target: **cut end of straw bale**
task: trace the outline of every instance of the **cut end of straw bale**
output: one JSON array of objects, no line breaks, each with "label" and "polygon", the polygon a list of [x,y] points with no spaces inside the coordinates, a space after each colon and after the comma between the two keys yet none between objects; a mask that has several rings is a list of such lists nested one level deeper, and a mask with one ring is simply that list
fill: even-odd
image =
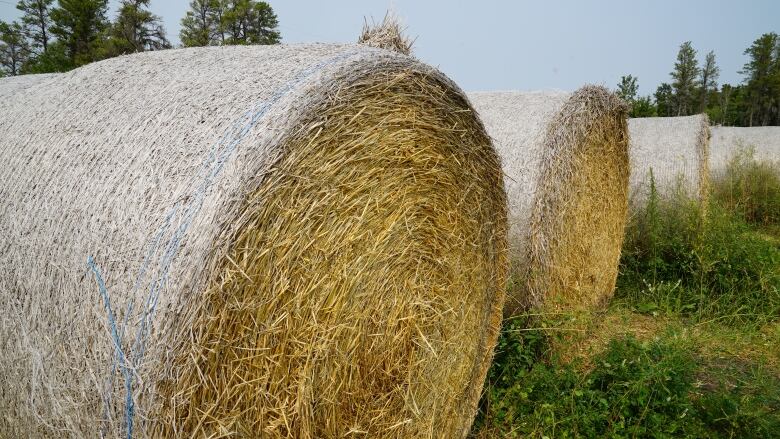
[{"label": "cut end of straw bale", "polygon": [[412,55],[413,41],[406,36],[398,18],[394,13],[387,13],[381,23],[377,23],[372,20],[371,24],[366,20],[357,43],[373,47],[394,51],[406,55]]},{"label": "cut end of straw bale", "polygon": [[598,307],[607,301],[613,294],[627,213],[628,147],[625,103],[603,87],[587,86],[570,95],[562,92],[500,93],[470,94],[471,98],[495,141],[505,169],[510,208],[512,280],[504,314],[511,316],[533,307],[552,312],[562,310],[573,311]]},{"label": "cut end of straw bale", "polygon": [[525,280],[530,303],[526,304],[549,311],[588,309],[604,305],[613,295],[627,214],[629,166],[626,118],[626,107],[615,95],[602,87],[586,86],[575,92],[551,121],[545,139],[544,166],[540,175],[537,199],[531,215],[528,251],[523,267],[528,271]]},{"label": "cut end of straw bale", "polygon": [[284,145],[288,153],[271,171],[263,187],[250,195],[236,221],[243,226],[232,238],[230,252],[217,266],[195,325],[199,330],[179,356],[176,378],[167,385],[165,434],[178,430],[208,436],[224,431],[287,437],[340,437],[351,434],[400,437],[458,436],[469,427],[494,339],[503,254],[501,241],[503,201],[496,161],[491,164],[489,143],[458,95],[415,71],[401,71],[370,76],[341,90],[339,100],[324,108]]}]

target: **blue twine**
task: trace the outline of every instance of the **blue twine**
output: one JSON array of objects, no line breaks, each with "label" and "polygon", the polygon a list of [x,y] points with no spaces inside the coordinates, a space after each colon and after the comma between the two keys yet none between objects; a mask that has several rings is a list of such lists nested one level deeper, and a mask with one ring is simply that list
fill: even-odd
[{"label": "blue twine", "polygon": [[126,365],[126,356],[121,346],[121,341],[117,329],[115,316],[111,306],[110,300],[105,283],[95,262],[91,254],[87,260],[88,268],[92,271],[95,276],[99,290],[103,300],[108,319],[111,336],[113,340],[115,349],[115,356],[119,356],[120,368],[125,378],[126,402],[126,411],[125,415],[127,424],[127,438],[131,439],[132,435],[134,408],[134,403],[132,397],[132,375],[129,369]]},{"label": "blue twine", "polygon": [[310,76],[327,66],[349,58],[360,53],[359,51],[350,51],[311,65],[297,74],[279,89],[267,100],[259,103],[236,119],[215,144],[201,165],[201,171],[194,176],[192,185],[196,185],[191,194],[176,201],[164,218],[153,239],[145,256],[134,286],[134,292],[138,290],[146,277],[149,268],[178,212],[182,208],[181,221],[168,240],[164,251],[159,260],[158,276],[147,284],[148,292],[144,302],[140,325],[132,350],[134,354],[130,361],[121,348],[121,341],[124,337],[127,324],[134,305],[132,300],[128,303],[121,328],[117,328],[115,316],[111,307],[108,293],[99,271],[92,257],[88,257],[87,264],[96,277],[99,289],[105,305],[115,349],[104,399],[107,407],[110,403],[114,383],[111,379],[118,366],[125,379],[125,421],[127,428],[127,439],[132,439],[134,411],[134,403],[132,395],[133,376],[130,369],[136,369],[142,360],[145,352],[145,344],[151,319],[156,309],[161,290],[167,283],[171,266],[192,223],[202,207],[206,194],[221,173],[225,165],[241,142],[276,103]]}]

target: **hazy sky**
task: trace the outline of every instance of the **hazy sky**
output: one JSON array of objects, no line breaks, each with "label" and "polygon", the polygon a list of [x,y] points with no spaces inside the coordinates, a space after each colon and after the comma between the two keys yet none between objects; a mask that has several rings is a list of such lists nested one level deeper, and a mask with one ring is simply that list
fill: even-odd
[{"label": "hazy sky", "polygon": [[[639,76],[640,94],[651,94],[660,82],[667,81],[678,47],[683,41],[691,40],[701,59],[707,51],[714,50],[721,70],[721,82],[737,83],[743,79],[738,73],[746,61],[743,52],[761,33],[780,32],[780,0],[735,1],[714,0],[698,1],[670,0],[635,1],[621,0],[463,1],[459,0],[269,0],[279,18],[282,37],[285,42],[323,41],[328,42],[355,41],[365,17],[381,18],[390,6],[404,21],[409,35],[416,37],[415,50],[419,58],[440,68],[467,90],[492,90],[557,88],[571,91],[585,83],[596,83],[614,87],[622,74]],[[178,43],[179,22],[190,0],[152,0],[152,10],[162,17],[171,40]],[[16,0],[0,0],[0,20],[17,19]],[[114,17],[117,0],[110,0],[112,8],[109,16]]]}]

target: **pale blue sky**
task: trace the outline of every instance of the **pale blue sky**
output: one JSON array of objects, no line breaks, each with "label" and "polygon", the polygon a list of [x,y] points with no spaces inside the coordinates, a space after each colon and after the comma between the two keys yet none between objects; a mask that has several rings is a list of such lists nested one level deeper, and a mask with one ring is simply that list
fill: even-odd
[{"label": "pale blue sky", "polygon": [[[639,77],[640,93],[649,95],[661,81],[667,81],[679,44],[690,39],[702,58],[707,51],[714,49],[721,69],[721,82],[737,83],[743,79],[738,73],[745,62],[744,49],[763,32],[780,32],[780,0],[735,1],[715,0],[647,0],[639,1],[617,0],[470,1],[454,0],[269,0],[279,19],[284,42],[326,41],[343,42],[356,40],[365,16],[381,19],[388,7],[392,7],[404,22],[410,35],[417,38],[415,46],[418,58],[440,68],[467,90],[525,90],[551,88],[572,90],[588,82],[614,87],[621,75],[629,73]],[[162,17],[171,40],[178,43],[179,22],[190,0],[152,0],[152,10]],[[0,20],[16,19],[15,0],[0,0]],[[111,0],[113,17],[117,0]]]}]

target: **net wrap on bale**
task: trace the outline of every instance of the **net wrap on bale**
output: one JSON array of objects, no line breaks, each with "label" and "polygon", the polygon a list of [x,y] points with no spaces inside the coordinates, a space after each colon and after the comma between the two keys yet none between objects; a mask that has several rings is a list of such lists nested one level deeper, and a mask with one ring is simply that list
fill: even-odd
[{"label": "net wrap on bale", "polygon": [[18,97],[29,89],[52,78],[57,78],[57,74],[32,74],[28,75],[19,75],[0,79],[0,103],[14,96]]},{"label": "net wrap on bale", "polygon": [[711,135],[710,149],[711,153],[710,162],[711,171],[714,176],[720,176],[725,172],[731,160],[742,151],[750,151],[754,159],[760,162],[780,163],[780,127],[773,126],[761,127],[735,127],[713,126],[711,130]]},{"label": "net wrap on bale", "polygon": [[405,56],[358,45],[305,45],[199,48],[145,53],[98,62],[42,82],[0,102],[0,291],[0,437],[398,437],[465,436],[470,426],[499,329],[506,274],[506,205],[499,160],[462,92],[440,72]]},{"label": "net wrap on bale", "polygon": [[630,138],[631,160],[630,199],[632,204],[645,202],[650,192],[651,174],[659,195],[665,198],[674,196],[680,191],[686,196],[703,201],[708,198],[710,177],[709,172],[709,154],[710,131],[708,117],[703,114],[691,116],[642,118],[630,119],[628,123]]},{"label": "net wrap on bale", "polygon": [[627,208],[628,159],[625,104],[604,87],[586,86],[573,93],[558,92],[487,92],[469,93],[469,97],[482,119],[501,157],[510,209],[510,253],[514,282],[504,313],[511,316],[532,306],[550,311],[587,309],[601,305],[613,294]]}]

